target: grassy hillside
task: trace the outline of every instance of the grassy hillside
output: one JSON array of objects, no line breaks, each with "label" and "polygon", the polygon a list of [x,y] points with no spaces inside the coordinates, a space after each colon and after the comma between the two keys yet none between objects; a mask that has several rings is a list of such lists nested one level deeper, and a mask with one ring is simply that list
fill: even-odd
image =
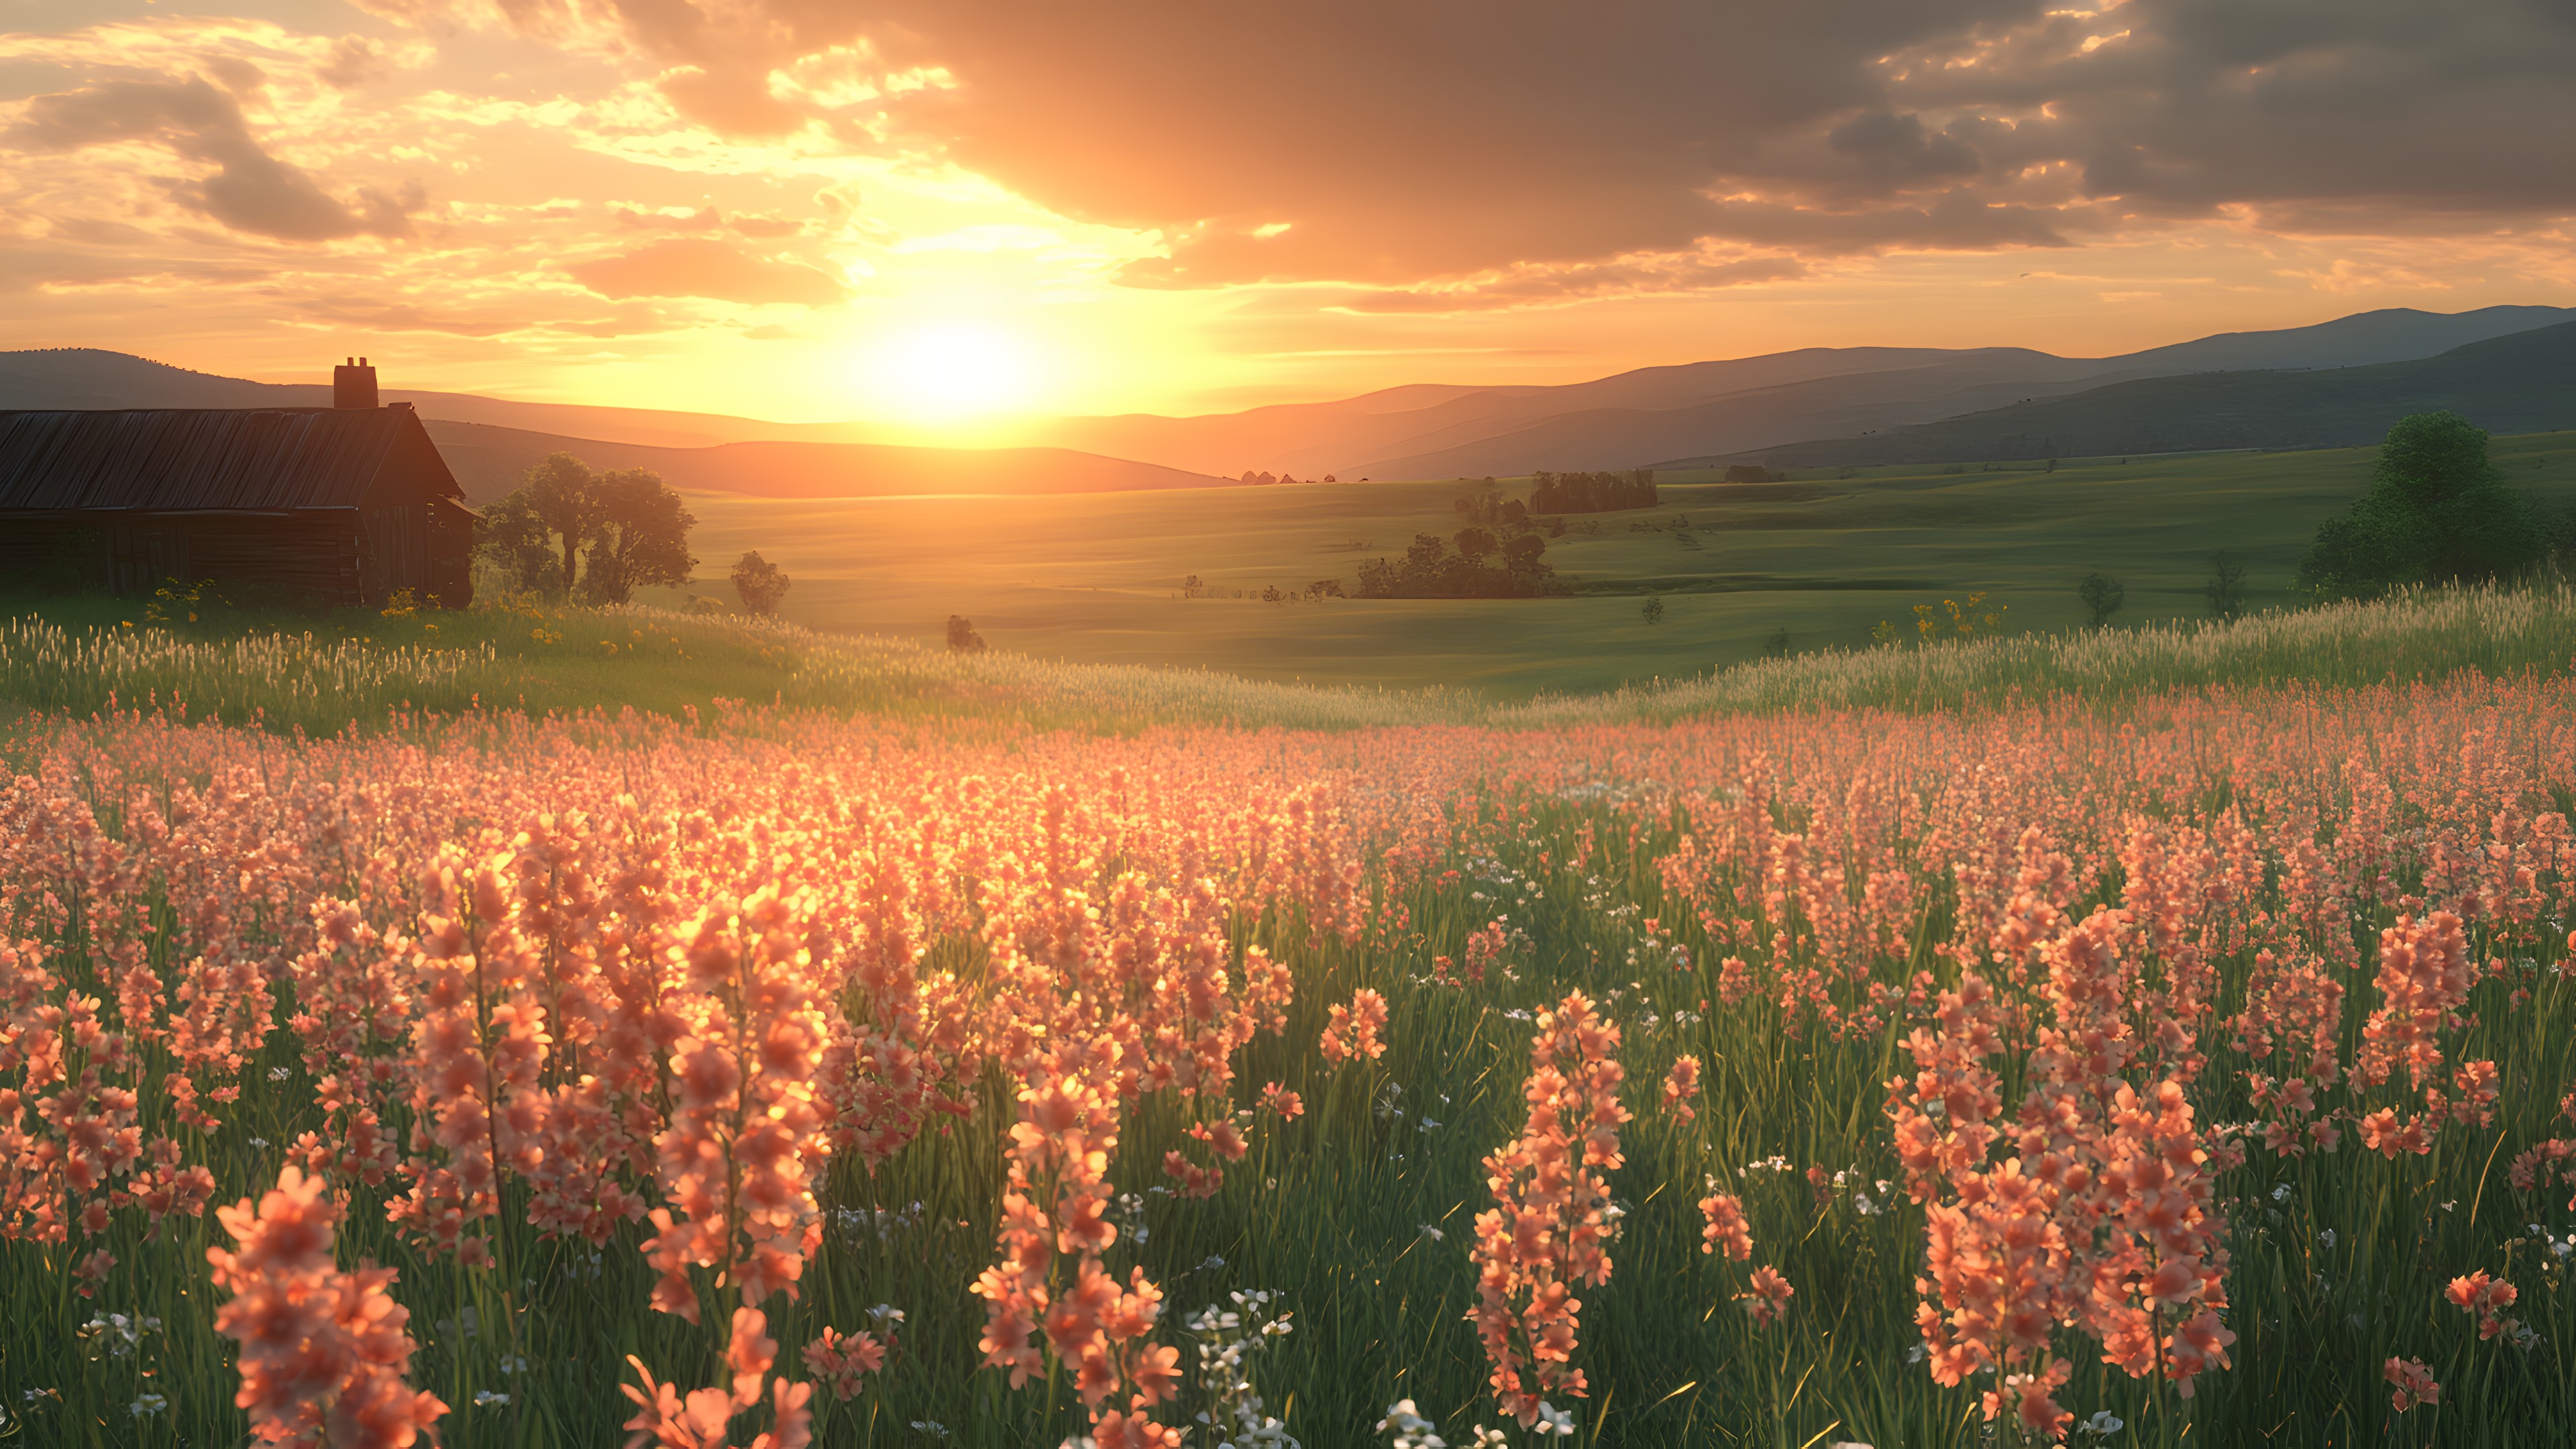
[{"label": "grassy hillside", "polygon": [[[1793,652],[1865,644],[1877,620],[1909,620],[1911,605],[1982,590],[2008,606],[2011,629],[2066,629],[2083,621],[2074,583],[2097,567],[2125,580],[2123,623],[2202,616],[2210,552],[2223,545],[2249,568],[2254,607],[2289,605],[2296,561],[2320,522],[2363,490],[2372,449],[2019,465],[1797,472],[1786,485],[1728,485],[1675,473],[1657,510],[1594,516],[1597,533],[1554,541],[1547,558],[1586,592],[1545,600],[1261,602],[1265,587],[1295,590],[1316,579],[1354,580],[1360,560],[1399,553],[1416,532],[1454,533],[1456,482],[1381,483],[1020,499],[767,500],[695,497],[703,589],[723,595],[722,566],[756,548],[795,577],[784,616],[817,629],[939,642],[949,614],[966,614],[996,648],[1083,662],[1213,667],[1273,681],[1470,685],[1502,698],[1603,689],[1753,660],[1780,629]],[[2552,500],[2576,498],[2576,433],[2498,440],[2493,452],[2510,479]],[[1239,597],[1181,598],[1190,575]],[[1650,593],[1664,598],[1664,622],[1648,625],[1640,608]]]},{"label": "grassy hillside", "polygon": [[1108,735],[1187,725],[1304,729],[1477,725],[1518,729],[1650,723],[1803,710],[1971,711],[2062,695],[2109,706],[2209,689],[2332,688],[2438,680],[2466,670],[2500,679],[2576,670],[2576,591],[2564,585],[2512,590],[2472,589],[2211,622],[1818,651],[1598,694],[1552,695],[1521,703],[1434,685],[1391,689],[1264,682],[1214,670],[1062,663],[1009,652],[960,653],[882,637],[826,635],[774,620],[643,606],[558,610],[486,602],[465,613],[278,615],[236,609],[206,600],[0,599],[0,742],[37,717],[135,712],[244,724],[311,736],[414,726],[435,718],[637,713],[755,732],[784,722],[761,707],[908,722],[980,721]]},{"label": "grassy hillside", "polygon": [[2403,415],[2434,410],[2459,411],[2493,432],[2510,433],[2576,427],[2576,323],[2561,324],[2471,344],[2426,359],[2310,372],[2210,373],[2129,381],[2058,397],[1858,436],[1758,449],[1771,466],[1797,468],[1965,462],[2245,448],[2309,448],[2356,445],[2375,440]]}]

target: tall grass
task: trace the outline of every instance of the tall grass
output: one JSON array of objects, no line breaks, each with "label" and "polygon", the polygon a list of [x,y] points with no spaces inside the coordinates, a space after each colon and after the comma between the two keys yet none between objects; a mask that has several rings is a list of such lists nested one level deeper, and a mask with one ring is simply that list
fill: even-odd
[{"label": "tall grass", "polygon": [[1069,663],[1004,652],[960,653],[889,637],[829,635],[775,620],[641,607],[551,610],[523,605],[401,617],[356,614],[318,622],[210,609],[200,621],[128,623],[89,607],[27,609],[0,624],[0,703],[81,717],[115,708],[164,707],[196,717],[319,733],[422,715],[514,708],[532,713],[632,709],[668,715],[746,703],[912,719],[980,718],[1045,729],[1124,733],[1163,724],[1336,730],[1450,724],[1518,728],[1683,721],[1771,711],[1870,708],[1918,714],[2064,696],[2106,703],[2180,691],[2308,685],[2330,688],[2437,679],[2463,669],[2494,677],[2563,675],[2576,661],[2576,588],[2553,582],[2537,587],[2452,589],[2219,621],[2057,634],[2038,633],[1792,656],[1597,694],[1501,704],[1461,688],[1388,689],[1273,683],[1211,670]]},{"label": "tall grass", "polygon": [[1786,709],[1874,708],[1913,712],[1967,708],[2062,695],[2107,701],[2210,688],[2253,689],[2298,684],[2337,688],[2439,679],[2462,669],[2497,677],[2562,674],[2576,664],[2576,587],[2554,582],[2529,588],[2478,587],[2402,593],[2387,599],[2263,613],[2232,621],[2183,621],[2061,634],[2037,633],[1939,641],[1924,646],[1825,651],[1740,665],[1698,678],[1650,683],[1593,696],[1557,697],[1494,713],[1497,721],[1529,725],[1660,722]]}]

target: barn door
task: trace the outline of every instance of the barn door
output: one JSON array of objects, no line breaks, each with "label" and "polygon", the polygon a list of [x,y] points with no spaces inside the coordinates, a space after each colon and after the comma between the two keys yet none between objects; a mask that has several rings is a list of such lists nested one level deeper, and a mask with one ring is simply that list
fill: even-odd
[{"label": "barn door", "polygon": [[148,594],[168,579],[182,577],[186,570],[184,542],[175,523],[164,520],[148,520],[116,524],[107,529],[113,590],[123,594]]}]

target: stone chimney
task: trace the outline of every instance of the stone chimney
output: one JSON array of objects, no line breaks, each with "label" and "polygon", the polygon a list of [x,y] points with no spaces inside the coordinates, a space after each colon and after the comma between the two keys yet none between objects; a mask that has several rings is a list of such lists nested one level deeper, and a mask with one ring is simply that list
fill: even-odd
[{"label": "stone chimney", "polygon": [[379,406],[376,370],[363,358],[354,358],[334,368],[334,407],[338,409],[372,409]]}]

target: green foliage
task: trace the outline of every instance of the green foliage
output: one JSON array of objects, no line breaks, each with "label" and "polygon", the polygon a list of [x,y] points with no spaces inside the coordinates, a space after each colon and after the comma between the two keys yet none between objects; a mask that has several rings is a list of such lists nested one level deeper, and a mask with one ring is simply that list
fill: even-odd
[{"label": "green foliage", "polygon": [[[1544,561],[1547,539],[1536,531],[1522,531],[1500,542],[1490,529],[1472,525],[1456,534],[1454,554],[1449,541],[1428,533],[1418,534],[1399,563],[1382,558],[1364,562],[1358,568],[1360,596],[1368,598],[1478,598],[1529,597],[1549,592],[1552,569]],[[1499,567],[1484,563],[1492,557]]]},{"label": "green foliage", "polygon": [[509,587],[528,593],[561,593],[562,564],[551,548],[551,532],[525,488],[487,507],[476,520],[476,547],[481,556],[503,572]]},{"label": "green foliage", "polygon": [[[1500,522],[1505,502],[1500,486],[1496,479],[1488,477],[1472,484],[1452,502],[1452,511],[1465,523],[1491,525]],[[1521,511],[1526,516],[1525,505]]]},{"label": "green foliage", "polygon": [[2079,583],[2077,593],[2088,612],[2088,627],[2101,629],[2118,610],[2125,600],[2125,588],[2118,579],[2097,570],[2086,575]]},{"label": "green foliage", "polygon": [[2411,415],[2391,428],[2380,451],[2370,490],[2345,512],[2322,525],[2299,570],[2299,586],[2322,598],[2372,597],[2403,584],[2485,580],[2511,576],[2543,561],[2551,542],[2539,510],[2525,494],[2506,485],[2488,455],[2488,434],[2456,413],[2440,412]]},{"label": "green foliage", "polygon": [[1573,513],[1610,511],[1654,507],[1659,501],[1653,469],[1639,469],[1621,473],[1613,472],[1535,473],[1528,508],[1533,513]]},{"label": "green foliage", "polygon": [[519,492],[526,496],[527,506],[545,532],[560,541],[561,571],[554,584],[568,596],[578,587],[578,549],[603,520],[603,506],[595,491],[596,476],[582,461],[567,453],[555,452],[531,467]]},{"label": "green foliage", "polygon": [[767,616],[774,613],[792,583],[787,575],[755,550],[744,553],[731,571],[732,584],[745,609],[754,614]]},{"label": "green foliage", "polygon": [[[626,603],[637,587],[685,585],[697,560],[687,552],[688,535],[696,521],[677,495],[649,470],[633,469],[597,473],[568,453],[556,452],[529,469],[520,488],[485,510],[477,525],[477,549],[520,590],[599,604]],[[582,569],[582,550],[588,548],[588,569]]]},{"label": "green foliage", "polygon": [[583,596],[592,603],[626,603],[636,587],[679,587],[687,584],[697,561],[688,551],[688,534],[696,522],[678,495],[649,470],[628,469],[599,474],[592,483],[601,517],[593,532]]},{"label": "green foliage", "polygon": [[1661,596],[1653,596],[1648,598],[1642,608],[1642,615],[1648,625],[1658,625],[1666,615],[1666,606]]}]

